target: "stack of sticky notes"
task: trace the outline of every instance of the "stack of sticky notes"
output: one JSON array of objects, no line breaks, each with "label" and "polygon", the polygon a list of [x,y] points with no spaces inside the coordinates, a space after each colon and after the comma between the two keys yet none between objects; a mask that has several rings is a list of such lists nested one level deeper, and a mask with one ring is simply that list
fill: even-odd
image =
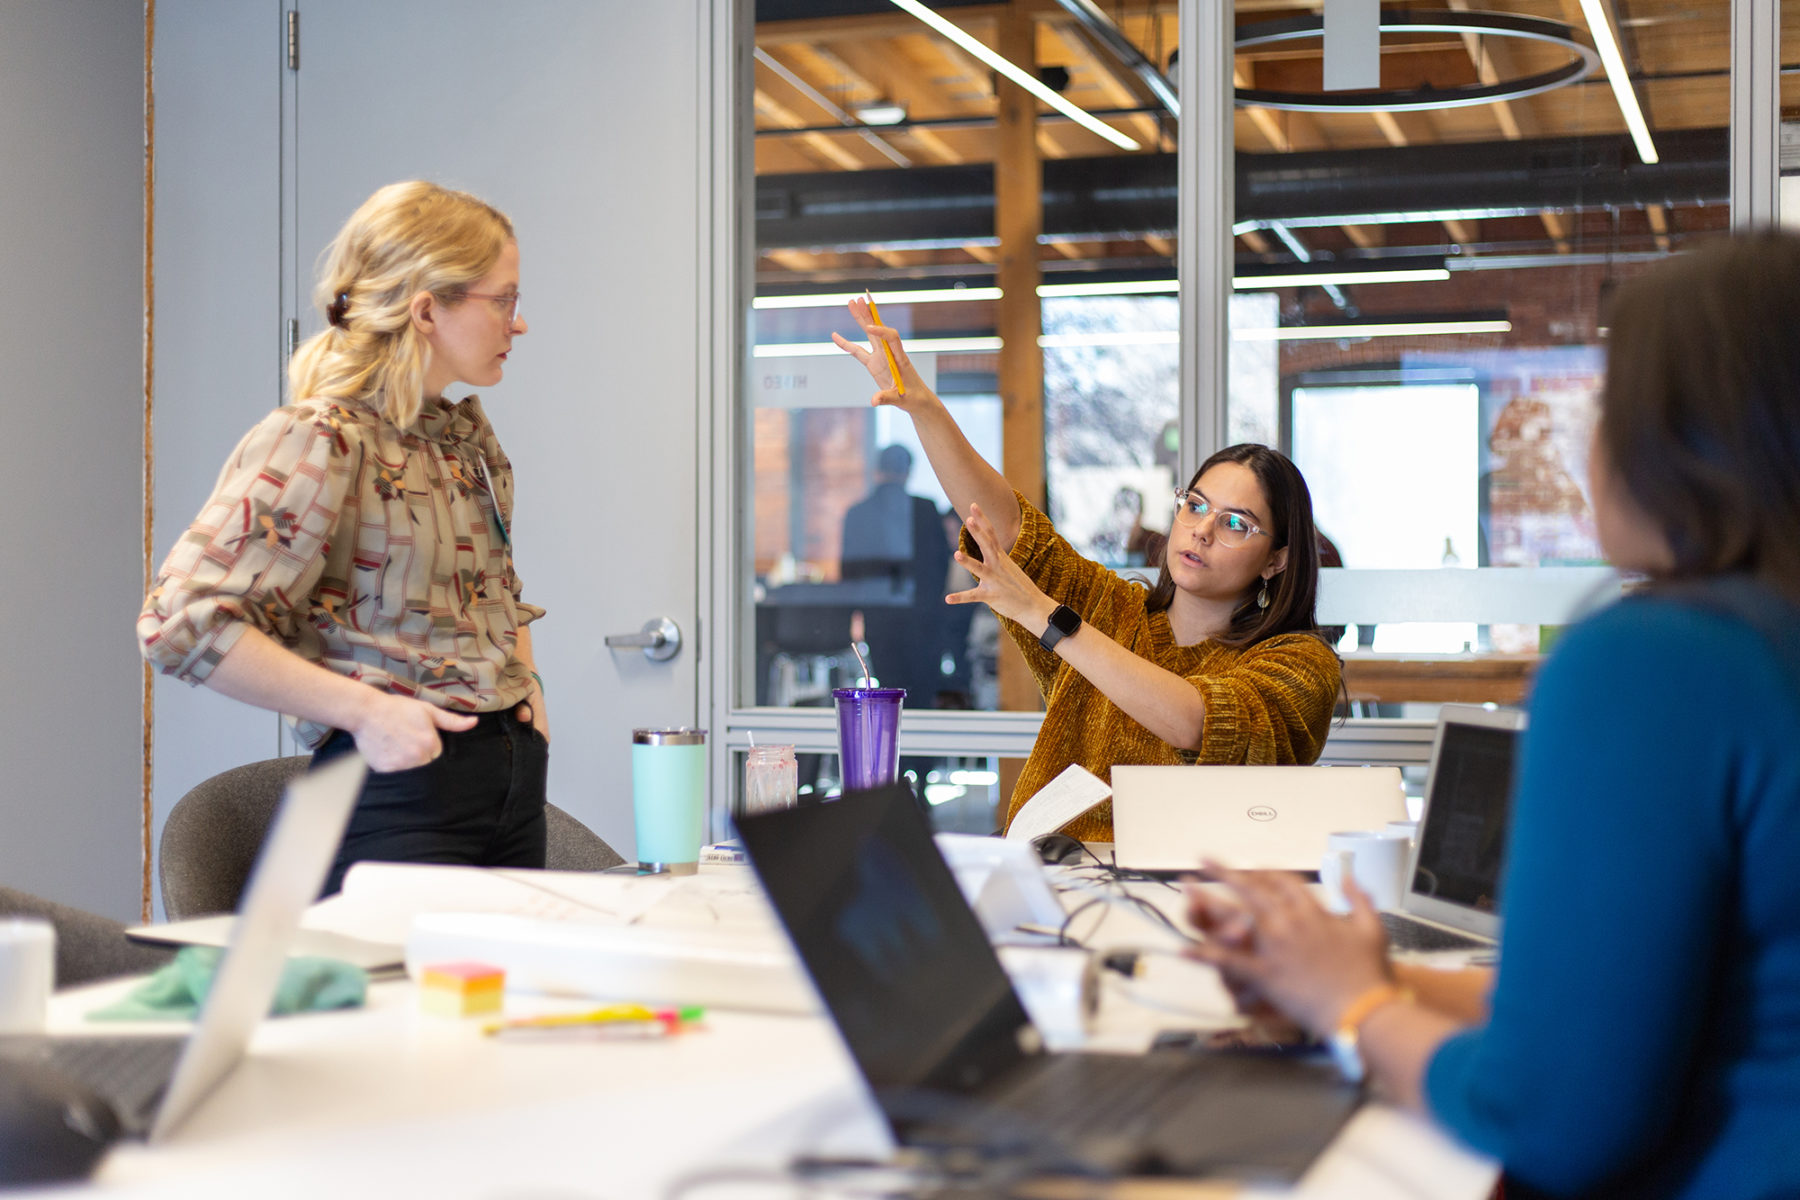
[{"label": "stack of sticky notes", "polygon": [[476,962],[455,962],[424,967],[418,979],[421,1011],[438,1016],[461,1017],[499,1013],[503,1004],[505,973],[502,969]]}]

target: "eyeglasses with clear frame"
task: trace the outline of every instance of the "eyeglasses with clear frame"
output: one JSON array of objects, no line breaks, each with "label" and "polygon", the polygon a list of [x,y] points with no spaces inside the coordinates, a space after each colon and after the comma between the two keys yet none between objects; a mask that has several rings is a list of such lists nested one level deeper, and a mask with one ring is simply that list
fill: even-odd
[{"label": "eyeglasses with clear frame", "polygon": [[481,300],[495,304],[504,317],[509,328],[519,321],[521,309],[521,294],[518,290],[505,293],[495,294],[485,294],[469,292],[461,292],[455,293],[459,298]]},{"label": "eyeglasses with clear frame", "polygon": [[1173,494],[1177,501],[1175,520],[1179,525],[1194,526],[1210,515],[1214,518],[1214,537],[1222,545],[1233,548],[1245,545],[1255,536],[1273,536],[1239,513],[1217,509],[1200,492],[1177,490]]}]

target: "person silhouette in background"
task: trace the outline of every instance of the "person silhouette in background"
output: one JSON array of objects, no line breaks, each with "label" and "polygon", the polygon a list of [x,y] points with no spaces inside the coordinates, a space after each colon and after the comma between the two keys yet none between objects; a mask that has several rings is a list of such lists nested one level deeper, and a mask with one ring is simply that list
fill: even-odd
[{"label": "person silhouette in background", "polygon": [[891,444],[878,451],[871,494],[846,510],[839,573],[844,581],[883,579],[889,582],[892,604],[868,604],[862,608],[871,670],[883,686],[906,688],[908,707],[933,707],[944,682],[942,667],[948,632],[943,603],[952,550],[938,508],[928,499],[906,492],[914,457],[904,445]]}]

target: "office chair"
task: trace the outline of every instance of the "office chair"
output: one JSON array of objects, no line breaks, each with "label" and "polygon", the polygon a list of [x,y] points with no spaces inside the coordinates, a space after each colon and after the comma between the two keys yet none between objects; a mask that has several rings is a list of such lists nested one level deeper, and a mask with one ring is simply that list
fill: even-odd
[{"label": "office chair", "polygon": [[[302,755],[259,761],[227,770],[192,788],[170,811],[159,842],[158,873],[166,919],[173,921],[235,910],[286,784],[309,767],[310,756]],[[546,804],[547,869],[591,871],[622,864],[625,859],[595,833],[562,809]]]},{"label": "office chair", "polygon": [[120,975],[137,974],[154,970],[170,960],[172,949],[139,945],[128,940],[121,922],[11,888],[0,887],[0,918],[29,917],[48,920],[55,929],[55,986],[62,988]]}]

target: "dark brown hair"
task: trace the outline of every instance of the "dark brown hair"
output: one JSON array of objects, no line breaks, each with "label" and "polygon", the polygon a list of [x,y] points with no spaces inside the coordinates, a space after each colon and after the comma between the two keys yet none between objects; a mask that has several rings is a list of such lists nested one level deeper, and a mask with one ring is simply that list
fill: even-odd
[{"label": "dark brown hair", "polygon": [[[1191,491],[1208,469],[1221,462],[1234,462],[1253,472],[1266,499],[1275,549],[1288,548],[1286,567],[1268,580],[1269,602],[1267,608],[1257,608],[1254,593],[1247,594],[1234,612],[1230,628],[1212,639],[1230,647],[1246,647],[1278,634],[1296,632],[1317,634],[1316,607],[1319,564],[1317,538],[1309,489],[1294,463],[1279,452],[1261,444],[1243,443],[1221,449],[1206,460],[1187,485]],[[1171,605],[1176,589],[1169,571],[1166,555],[1157,580],[1146,601],[1147,612],[1164,611]]]},{"label": "dark brown hair", "polygon": [[1620,286],[1611,298],[1609,359],[1597,437],[1613,474],[1664,535],[1673,553],[1672,579],[1686,579],[1731,572],[1751,573],[1790,598],[1800,598],[1800,237],[1772,231],[1722,239],[1675,258]]}]

